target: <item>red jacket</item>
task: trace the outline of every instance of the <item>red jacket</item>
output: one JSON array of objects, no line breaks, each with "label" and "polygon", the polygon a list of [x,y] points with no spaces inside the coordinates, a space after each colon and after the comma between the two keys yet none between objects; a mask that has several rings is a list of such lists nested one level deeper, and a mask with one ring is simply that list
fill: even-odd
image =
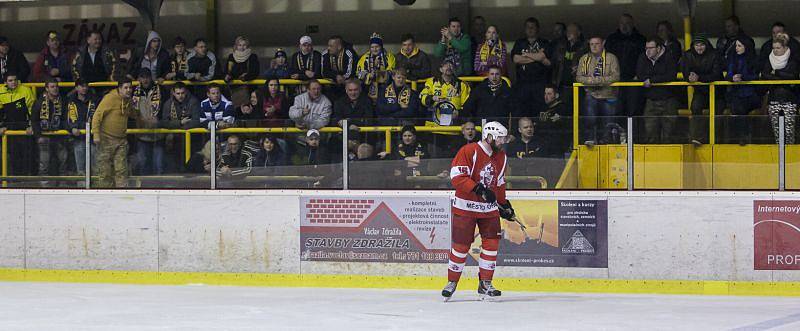
[{"label": "red jacket", "polygon": [[480,218],[499,217],[497,203],[490,204],[485,202],[472,191],[479,182],[486,187],[492,190],[496,195],[498,203],[506,203],[505,182],[504,176],[507,163],[506,154],[501,151],[492,152],[491,148],[484,146],[482,142],[466,144],[460,149],[451,164],[450,176],[452,184],[456,191],[455,196],[452,200],[452,213],[457,215]]}]

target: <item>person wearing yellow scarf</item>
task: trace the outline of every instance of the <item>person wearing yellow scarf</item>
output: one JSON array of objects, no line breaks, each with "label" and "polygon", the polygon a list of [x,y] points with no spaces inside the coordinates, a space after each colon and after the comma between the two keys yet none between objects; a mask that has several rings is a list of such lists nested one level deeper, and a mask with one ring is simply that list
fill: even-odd
[{"label": "person wearing yellow scarf", "polygon": [[474,69],[477,75],[482,76],[487,76],[489,67],[493,65],[500,67],[504,76],[506,74],[507,49],[504,42],[499,38],[496,26],[491,25],[486,29],[485,41],[481,44],[479,46],[475,55],[474,64]]},{"label": "person wearing yellow scarf", "polygon": [[357,67],[358,78],[363,81],[368,88],[368,95],[373,102],[377,99],[378,91],[378,86],[385,83],[388,79],[388,72],[395,68],[396,60],[393,54],[389,53],[384,49],[382,37],[375,32],[370,39],[370,50],[360,58]]}]

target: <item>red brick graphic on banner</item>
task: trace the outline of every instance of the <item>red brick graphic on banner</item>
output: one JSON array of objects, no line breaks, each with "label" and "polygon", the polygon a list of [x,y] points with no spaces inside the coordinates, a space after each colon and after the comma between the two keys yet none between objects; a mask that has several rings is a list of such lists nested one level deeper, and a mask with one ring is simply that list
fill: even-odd
[{"label": "red brick graphic on banner", "polygon": [[782,200],[755,200],[754,205],[754,269],[759,270],[800,270],[800,201]]}]

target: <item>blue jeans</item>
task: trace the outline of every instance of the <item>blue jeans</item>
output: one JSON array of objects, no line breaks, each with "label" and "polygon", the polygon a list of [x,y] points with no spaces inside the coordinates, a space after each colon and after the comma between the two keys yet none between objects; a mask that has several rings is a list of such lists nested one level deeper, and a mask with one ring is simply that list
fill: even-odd
[{"label": "blue jeans", "polygon": [[151,142],[137,140],[137,170],[140,175],[160,175],[164,173],[164,141],[162,140]]},{"label": "blue jeans", "polygon": [[[76,163],[76,172],[80,175],[85,175],[85,169],[86,165],[85,160],[86,153],[85,142],[83,139],[73,139],[73,152]],[[95,168],[94,170],[96,164],[95,159],[97,154],[96,147],[92,142],[91,147],[90,156],[90,160],[92,167],[92,172],[95,173]]]},{"label": "blue jeans", "polygon": [[599,139],[604,138],[607,134],[607,125],[615,120],[612,117],[616,115],[617,107],[617,99],[596,99],[587,93],[584,98],[586,120],[585,120],[583,125],[584,129],[584,139],[597,141]]}]

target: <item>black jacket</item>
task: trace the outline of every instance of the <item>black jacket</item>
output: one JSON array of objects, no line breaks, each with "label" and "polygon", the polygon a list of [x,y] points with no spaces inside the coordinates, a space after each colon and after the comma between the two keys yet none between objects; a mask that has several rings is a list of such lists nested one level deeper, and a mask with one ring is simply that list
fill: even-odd
[{"label": "black jacket", "polygon": [[755,48],[755,42],[752,37],[749,36],[740,30],[736,36],[732,37],[723,36],[718,39],[716,44],[716,48],[720,55],[727,61],[729,56],[735,53],[735,41],[741,38],[747,42]]},{"label": "black jacket", "polygon": [[228,57],[225,68],[225,74],[232,76],[233,81],[240,79],[246,81],[252,80],[258,77],[260,70],[260,66],[258,58],[255,54],[251,54],[245,62],[240,63],[236,62],[232,53]]},{"label": "black jacket", "polygon": [[432,76],[431,69],[431,62],[428,54],[421,50],[417,50],[416,52],[412,52],[411,56],[408,57],[399,52],[395,55],[396,61],[396,67],[404,67],[407,71],[407,79],[414,80],[426,79]]},{"label": "black jacket", "polygon": [[[639,81],[645,81],[649,79],[651,83],[658,83],[671,82],[676,80],[677,72],[677,65],[666,51],[653,63],[646,55],[646,53],[642,53],[639,58],[636,71],[636,75]],[[647,99],[656,100],[662,100],[675,97],[674,90],[672,87],[658,87],[654,86],[649,88],[644,88],[644,95]]]},{"label": "black jacket", "polygon": [[[198,127],[200,123],[200,102],[195,96],[190,93],[189,92],[183,102],[179,102],[173,97],[162,103],[161,116],[163,126],[170,129],[188,129]],[[181,124],[181,120],[186,118],[191,120],[185,124]]]},{"label": "black jacket", "polygon": [[571,140],[572,124],[568,107],[559,99],[557,99],[547,105],[546,109],[540,113],[540,120],[537,124],[538,128],[537,131],[543,137],[545,142],[543,150],[544,154],[550,156],[562,156],[569,148]]},{"label": "black jacket", "polygon": [[[17,78],[22,82],[27,82],[31,70],[30,65],[27,60],[22,53],[14,49],[9,49],[5,62],[7,64],[3,67],[0,67],[0,75],[4,75],[5,73],[12,72],[17,74]],[[0,64],[2,64],[1,60]]]},{"label": "black jacket", "polygon": [[[798,61],[792,56],[787,63],[786,67],[778,70],[774,70],[771,63],[768,58],[761,73],[761,78],[764,80],[798,80]],[[797,99],[796,88],[790,85],[769,85],[769,101],[797,103]]]},{"label": "black jacket", "polygon": [[618,30],[610,35],[605,42],[605,49],[615,55],[618,59],[620,66],[620,78],[624,81],[631,81],[636,74],[637,64],[640,55],[644,53],[646,38],[634,28],[630,35],[626,35]]},{"label": "black jacket", "polygon": [[100,48],[97,52],[94,63],[91,62],[88,50],[88,46],[83,46],[80,51],[73,60],[72,71],[73,69],[73,79],[77,79],[81,78],[88,82],[107,81],[111,81],[115,80],[117,67],[117,60],[113,51],[107,48]]},{"label": "black jacket", "polygon": [[335,81],[337,76],[338,75],[342,75],[345,79],[349,79],[355,77],[356,67],[358,60],[355,56],[355,53],[348,49],[343,49],[342,54],[340,55],[333,55],[326,51],[322,54],[321,74],[322,78],[327,78]]},{"label": "black jacket", "polygon": [[577,66],[580,59],[584,54],[588,53],[588,43],[581,35],[578,40],[572,45],[567,39],[560,39],[553,47],[552,53],[553,71],[553,84],[557,86],[571,86],[575,81],[575,75],[572,68]]},{"label": "black jacket", "polygon": [[408,85],[406,85],[398,91],[391,81],[389,83],[380,87],[378,92],[377,103],[375,110],[375,116],[382,125],[398,125],[397,119],[403,118],[426,117],[422,112],[419,94]]},{"label": "black jacket", "polygon": [[[707,83],[723,79],[722,73],[723,71],[723,59],[711,45],[707,44],[706,51],[701,55],[696,52],[693,48],[685,52],[679,62],[679,68],[683,75],[684,79],[688,81],[688,78],[692,72],[696,73],[699,77],[699,82]],[[708,93],[708,86],[695,86],[695,91],[706,94]]]},{"label": "black jacket", "polygon": [[310,70],[316,74],[313,78],[317,79],[321,78],[321,53],[315,50],[305,56],[300,52],[294,53],[289,60],[289,75],[299,74],[301,80],[310,79],[311,77],[306,76],[305,71]]},{"label": "black jacket", "polygon": [[333,111],[330,122],[333,126],[340,120],[347,118],[350,124],[363,125],[370,124],[368,120],[363,120],[373,118],[373,107],[371,101],[363,92],[356,101],[355,103],[351,102],[348,96],[346,95],[336,100],[333,106]]},{"label": "black jacket", "polygon": [[[157,56],[155,76],[157,78],[164,78],[171,71],[172,61],[168,52],[162,48],[158,52]],[[144,60],[144,49],[138,49],[135,53],[131,59],[127,74],[133,77],[137,77],[139,72],[141,68],[142,61]]]},{"label": "black jacket", "polygon": [[306,145],[301,145],[297,147],[296,152],[292,159],[294,165],[318,165],[329,164],[331,161],[331,157],[329,153],[325,147],[321,143],[318,147],[312,148]]},{"label": "black jacket", "polygon": [[[66,100],[60,96],[54,101],[50,101],[47,97],[43,95],[34,103],[34,107],[31,116],[31,126],[35,136],[39,136],[42,132],[62,130],[67,128],[66,122],[68,109]],[[56,107],[56,103],[58,103],[59,107]]]},{"label": "black jacket", "polygon": [[503,79],[498,89],[493,93],[489,87],[489,80],[486,79],[475,87],[471,92],[469,97],[464,107],[467,116],[476,119],[486,118],[488,120],[493,119],[506,118],[512,114],[517,114],[516,108],[517,104],[512,94],[512,90]]},{"label": "black jacket", "polygon": [[[88,94],[86,101],[78,100],[77,93],[72,92],[67,97],[67,120],[66,118],[67,129],[85,129],[86,122],[90,123],[93,115],[99,102],[94,95]],[[81,136],[76,139],[83,139]]]}]

